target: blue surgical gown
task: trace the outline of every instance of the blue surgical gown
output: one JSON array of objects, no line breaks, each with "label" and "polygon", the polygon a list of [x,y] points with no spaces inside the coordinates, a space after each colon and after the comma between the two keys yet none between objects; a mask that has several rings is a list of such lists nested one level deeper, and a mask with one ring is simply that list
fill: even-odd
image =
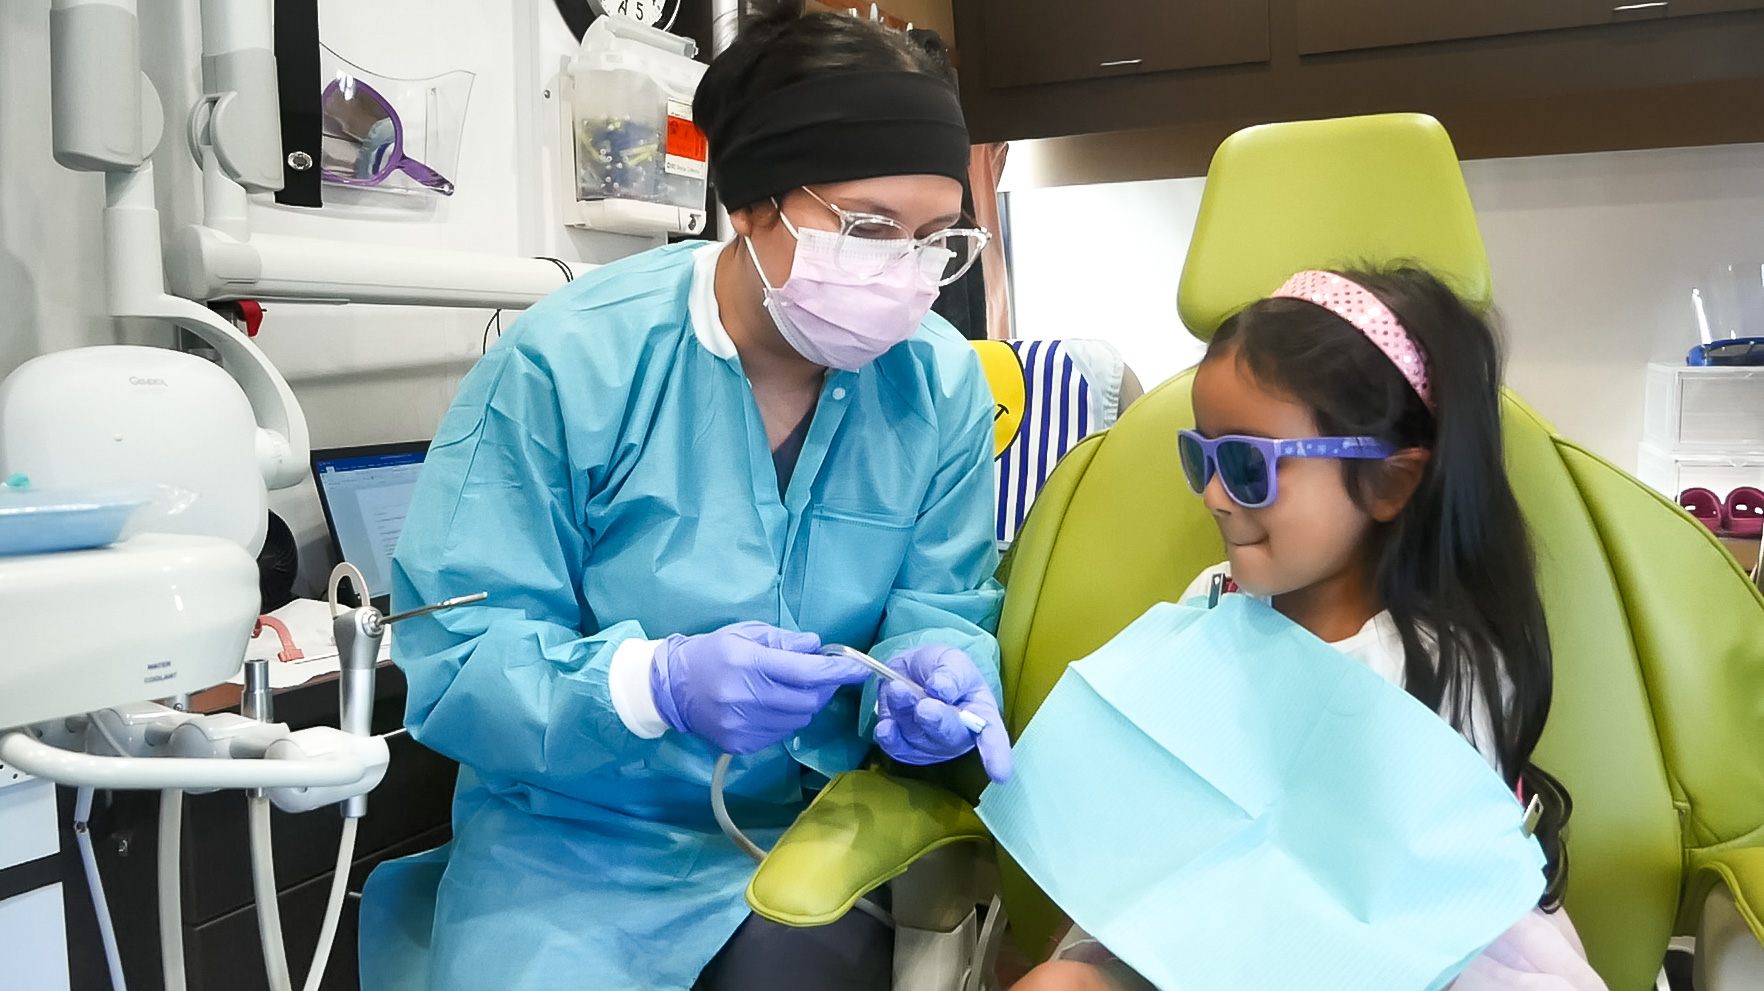
[{"label": "blue surgical gown", "polygon": [[[929,640],[964,648],[996,684],[999,587],[994,580],[991,398],[972,349],[935,315],[911,339],[855,373],[829,373],[791,481],[781,497],[763,423],[740,363],[714,315],[713,248],[679,244],[604,266],[534,306],[468,375],[434,439],[395,554],[393,595],[397,609],[483,590],[489,601],[399,625],[393,655],[409,680],[406,724],[416,740],[462,763],[453,812],[454,839],[434,898],[426,983],[434,989],[686,989],[747,914],[742,892],[754,866],[714,825],[707,790],[716,750],[701,740],[671,731],[652,741],[631,734],[609,701],[608,662],[623,641],[707,632],[736,621],[759,620],[890,655]],[[855,767],[868,750],[862,693],[847,689],[795,739],[736,762],[729,789],[733,817],[768,842],[795,818],[822,777]],[[380,955],[399,911],[392,885],[370,883],[363,910],[363,974],[378,982],[417,975]],[[387,864],[374,881],[424,864]]]}]

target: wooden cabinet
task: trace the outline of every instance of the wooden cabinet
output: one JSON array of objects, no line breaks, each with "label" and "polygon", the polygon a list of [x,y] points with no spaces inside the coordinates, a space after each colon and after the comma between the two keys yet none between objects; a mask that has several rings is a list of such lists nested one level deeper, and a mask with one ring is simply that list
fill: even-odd
[{"label": "wooden cabinet", "polygon": [[1613,20],[1612,0],[1482,0],[1468,3],[1403,0],[1297,0],[1297,52],[1308,55],[1451,40],[1500,36],[1601,24]]},{"label": "wooden cabinet", "polygon": [[1764,10],[1764,0],[1672,0],[1666,5],[1668,16],[1674,17],[1753,10]]},{"label": "wooden cabinet", "polygon": [[1484,38],[1657,19],[1764,8],[1764,0],[1514,0],[1479,0],[1473,3],[1417,2],[1413,0],[1297,0],[1297,50],[1302,56],[1444,41]]},{"label": "wooden cabinet", "polygon": [[957,62],[970,132],[976,142],[1123,133],[1085,172],[1102,180],[1200,174],[1220,139],[1255,123],[1399,111],[1422,111],[1442,119],[1464,158],[1496,157],[1764,141],[1764,0],[1235,0],[1096,0],[1084,4],[1039,0],[955,0]]},{"label": "wooden cabinet", "polygon": [[1058,0],[983,0],[988,28],[985,38],[988,83],[1008,87],[1267,61],[1270,53],[1267,0],[1092,0],[1082,5]]}]

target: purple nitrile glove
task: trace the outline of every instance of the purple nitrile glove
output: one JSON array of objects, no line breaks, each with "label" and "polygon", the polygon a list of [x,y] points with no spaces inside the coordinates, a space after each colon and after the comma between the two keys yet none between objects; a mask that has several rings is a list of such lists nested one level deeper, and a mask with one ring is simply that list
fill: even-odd
[{"label": "purple nitrile glove", "polygon": [[[885,680],[880,686],[875,740],[885,753],[904,763],[919,765],[939,763],[959,757],[978,746],[985,771],[994,782],[1009,779],[1012,767],[1011,743],[997,702],[975,663],[960,649],[939,645],[925,645],[889,659],[887,664],[924,688],[929,697],[921,699],[904,686]],[[978,736],[961,723],[957,709],[979,715],[987,724]]]},{"label": "purple nitrile glove", "polygon": [[817,654],[822,642],[816,634],[789,632],[758,622],[734,624],[708,634],[670,637],[657,646],[649,683],[660,716],[671,728],[703,738],[729,754],[744,755],[770,747],[805,727],[841,685],[862,683],[870,672],[849,660]]}]

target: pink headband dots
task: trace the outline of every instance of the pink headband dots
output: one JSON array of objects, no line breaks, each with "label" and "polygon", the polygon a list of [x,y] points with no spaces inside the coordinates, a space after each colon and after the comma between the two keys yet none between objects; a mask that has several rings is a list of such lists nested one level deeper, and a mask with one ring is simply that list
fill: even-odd
[{"label": "pink headband dots", "polygon": [[1313,270],[1296,273],[1270,297],[1304,300],[1323,307],[1351,324],[1387,356],[1430,410],[1435,410],[1425,354],[1395,315],[1376,295],[1357,283],[1335,273]]}]

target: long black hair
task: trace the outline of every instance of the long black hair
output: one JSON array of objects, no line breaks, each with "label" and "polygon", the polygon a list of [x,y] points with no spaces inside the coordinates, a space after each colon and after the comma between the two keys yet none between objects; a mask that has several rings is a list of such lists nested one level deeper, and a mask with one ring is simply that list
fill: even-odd
[{"label": "long black hair", "polygon": [[[1226,320],[1212,341],[1205,360],[1234,358],[1257,379],[1307,405],[1324,435],[1375,436],[1399,449],[1423,448],[1431,453],[1412,497],[1397,518],[1373,531],[1374,590],[1393,619],[1405,649],[1405,689],[1478,745],[1492,749],[1508,782],[1545,805],[1537,835],[1550,860],[1544,906],[1557,907],[1567,868],[1562,833],[1572,805],[1565,787],[1530,761],[1550,709],[1553,687],[1552,655],[1529,535],[1505,470],[1500,415],[1501,352],[1493,329],[1437,278],[1419,267],[1338,273],[1369,290],[1391,309],[1426,356],[1436,410],[1429,410],[1392,361],[1353,325],[1318,304],[1291,298],[1262,299]],[[1363,505],[1383,481],[1384,462],[1343,461],[1348,492]],[[1494,740],[1484,741],[1472,713],[1484,708]]]},{"label": "long black hair", "polygon": [[693,103],[694,120],[705,133],[717,133],[729,115],[750,101],[803,80],[828,73],[854,71],[917,71],[946,80],[950,74],[946,50],[934,32],[915,32],[912,38],[883,24],[846,13],[822,12],[805,15],[803,0],[748,0],[740,31],[730,47],[711,61],[699,85]]}]

